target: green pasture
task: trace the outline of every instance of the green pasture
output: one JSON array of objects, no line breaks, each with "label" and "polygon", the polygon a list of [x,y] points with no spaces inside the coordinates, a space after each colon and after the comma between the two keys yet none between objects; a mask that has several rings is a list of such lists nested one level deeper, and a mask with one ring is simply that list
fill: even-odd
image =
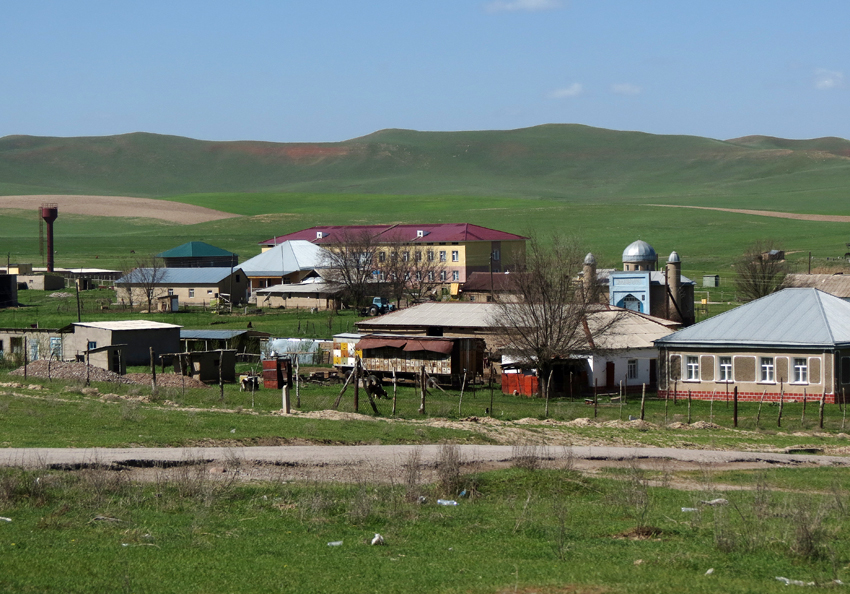
[{"label": "green pasture", "polygon": [[[312,313],[308,310],[290,309],[265,309],[258,313],[251,307],[245,315],[245,308],[234,308],[234,312],[219,314],[200,307],[184,307],[178,312],[166,314],[150,314],[133,311],[116,302],[116,292],[108,288],[79,292],[81,321],[154,320],[176,324],[189,329],[245,330],[250,322],[253,330],[268,332],[274,337],[330,338],[333,334],[356,331],[355,323],[362,318],[351,310]],[[0,327],[13,328],[28,327],[35,323],[41,328],[60,328],[77,321],[78,314],[76,294],[72,288],[59,291],[42,291],[26,290],[18,292],[20,307],[0,309]]]},{"label": "green pasture", "polygon": [[[708,475],[697,492],[679,491],[658,485],[656,474],[628,464],[618,478],[587,477],[571,470],[568,456],[559,458],[552,469],[537,468],[532,453],[507,470],[460,475],[449,454],[438,460],[439,482],[427,485],[415,471],[408,474],[404,484],[380,485],[368,470],[349,484],[324,485],[274,481],[244,485],[215,478],[204,465],[158,473],[151,483],[131,483],[116,472],[95,468],[72,474],[45,470],[0,470],[0,509],[7,520],[0,527],[0,589],[11,592],[67,593],[110,592],[199,593],[203,592],[384,593],[571,593],[788,592],[776,576],[840,590],[835,580],[849,580],[847,469],[819,469],[809,474],[838,480],[834,492],[787,492],[771,489],[726,492]],[[699,502],[724,497],[729,505],[712,507]],[[457,507],[436,505],[438,496],[458,501]],[[382,534],[385,546],[368,545],[376,533]]]},{"label": "green pasture", "polygon": [[[617,203],[579,204],[549,199],[520,199],[465,196],[420,197],[400,196],[355,196],[312,194],[230,194],[222,195],[182,196],[175,200],[208,206],[243,215],[237,218],[192,225],[178,225],[152,220],[88,217],[61,213],[55,227],[56,265],[66,267],[86,266],[126,270],[133,268],[137,257],[154,254],[192,240],[204,241],[239,254],[241,262],[261,252],[257,242],[315,225],[414,222],[466,222],[525,235],[536,235],[544,240],[555,232],[576,238],[584,248],[596,255],[600,267],[620,267],[622,250],[635,239],[642,239],[654,245],[662,261],[675,249],[683,259],[683,274],[700,282],[702,274],[721,274],[721,282],[730,282],[731,264],[754,240],[773,239],[785,250],[792,267],[801,272],[807,269],[809,251],[813,254],[813,266],[847,267],[842,258],[847,249],[850,225],[843,223],[800,221],[713,211]],[[4,210],[0,252],[12,261],[42,263],[38,241],[38,222],[33,212]]]}]

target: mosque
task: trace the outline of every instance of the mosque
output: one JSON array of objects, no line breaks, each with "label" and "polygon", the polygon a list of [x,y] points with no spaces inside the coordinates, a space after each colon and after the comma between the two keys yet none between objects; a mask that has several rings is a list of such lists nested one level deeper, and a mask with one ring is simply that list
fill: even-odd
[{"label": "mosque", "polygon": [[654,247],[642,240],[637,240],[626,247],[622,255],[623,271],[609,270],[596,272],[596,260],[592,253],[587,254],[584,263],[584,280],[594,279],[601,284],[608,284],[609,304],[615,306],[662,318],[679,322],[685,327],[694,323],[694,296],[695,282],[681,275],[681,259],[675,250],[671,253],[663,270],[658,270],[658,257]]}]

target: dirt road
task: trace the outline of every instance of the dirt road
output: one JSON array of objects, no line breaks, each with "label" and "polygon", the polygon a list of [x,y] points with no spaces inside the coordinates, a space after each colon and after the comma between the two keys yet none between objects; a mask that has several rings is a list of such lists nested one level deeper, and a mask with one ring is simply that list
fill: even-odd
[{"label": "dirt road", "polygon": [[[418,451],[421,465],[432,465],[438,460],[441,445],[308,446],[268,446],[229,448],[99,448],[85,449],[63,448],[10,448],[0,450],[0,466],[45,466],[52,467],[98,465],[122,467],[143,467],[176,465],[197,462],[212,464],[234,462],[325,468],[366,465],[378,468],[395,466],[409,457],[413,451]],[[588,446],[554,447],[538,446],[536,452],[542,457],[556,458],[569,456],[576,460],[629,460],[633,459],[666,460],[699,464],[759,463],[791,465],[850,466],[850,457],[713,450],[691,450],[672,448],[637,448],[602,446]],[[512,446],[492,445],[460,445],[460,452],[465,463],[482,464],[510,462],[517,450]]]}]

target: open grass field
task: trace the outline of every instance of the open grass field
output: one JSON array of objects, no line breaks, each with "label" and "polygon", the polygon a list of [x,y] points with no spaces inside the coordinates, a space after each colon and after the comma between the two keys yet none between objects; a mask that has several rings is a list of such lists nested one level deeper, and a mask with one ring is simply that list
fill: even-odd
[{"label": "open grass field", "polygon": [[[730,281],[730,264],[756,239],[776,238],[794,267],[805,272],[809,250],[813,253],[813,266],[842,266],[850,228],[849,223],[793,220],[726,212],[642,205],[570,204],[554,200],[523,200],[466,196],[425,197],[414,199],[401,196],[263,195],[180,196],[179,201],[209,204],[211,208],[245,215],[235,218],[192,225],[178,225],[152,219],[97,217],[61,213],[55,225],[56,265],[65,267],[90,266],[123,270],[132,268],[136,255],[154,254],[195,239],[238,253],[242,262],[260,252],[257,243],[273,236],[321,224],[390,223],[404,221],[467,222],[522,234],[536,234],[543,238],[556,232],[573,236],[596,255],[601,267],[619,267],[622,250],[638,237],[652,244],[663,259],[675,249],[683,259],[683,274],[699,281],[702,274],[721,274],[721,283]],[[41,263],[38,239],[38,222],[34,211],[4,210],[0,252],[13,261]]]},{"label": "open grass field", "polygon": [[[603,475],[585,475],[574,470],[567,450],[542,467],[537,452],[526,450],[512,469],[459,474],[459,458],[446,445],[437,463],[438,481],[427,484],[415,459],[401,461],[408,467],[403,484],[383,485],[365,469],[347,484],[295,483],[277,480],[245,484],[230,480],[240,466],[237,458],[228,465],[229,473],[213,474],[203,463],[158,475],[151,482],[132,483],[121,473],[95,467],[75,473],[11,468],[0,471],[0,503],[4,515],[0,529],[0,588],[12,592],[180,592],[293,592],[297,593],[400,592],[563,594],[717,592],[786,592],[788,580],[841,590],[850,577],[848,540],[847,469],[784,469],[781,476],[739,471],[734,476],[749,489],[728,491],[722,482],[733,477],[702,471],[695,490],[676,489],[678,474],[662,466],[649,470],[631,462]],[[436,505],[439,497],[459,501],[457,506]],[[384,538],[384,546],[368,545],[377,532]],[[718,498],[726,504],[707,505]]]}]

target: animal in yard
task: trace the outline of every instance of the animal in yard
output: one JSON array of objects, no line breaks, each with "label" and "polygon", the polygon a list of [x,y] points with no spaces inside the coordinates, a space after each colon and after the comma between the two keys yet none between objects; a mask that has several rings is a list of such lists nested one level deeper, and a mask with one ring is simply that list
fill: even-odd
[{"label": "animal in yard", "polygon": [[372,396],[378,398],[387,398],[388,396],[387,392],[383,389],[381,378],[373,374],[371,374],[361,379],[362,387]]}]

